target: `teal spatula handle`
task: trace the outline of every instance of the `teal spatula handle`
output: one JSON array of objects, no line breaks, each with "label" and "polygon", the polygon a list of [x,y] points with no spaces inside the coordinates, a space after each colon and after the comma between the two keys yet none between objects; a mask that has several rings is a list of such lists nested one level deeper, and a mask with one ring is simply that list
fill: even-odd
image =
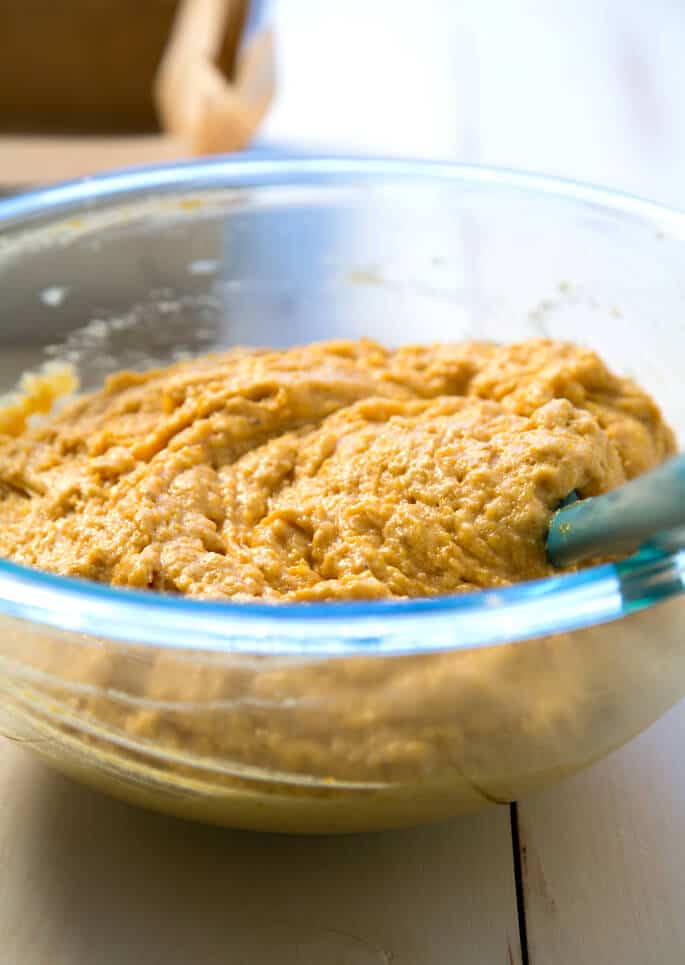
[{"label": "teal spatula handle", "polygon": [[590,558],[614,554],[634,549],[670,530],[685,526],[685,454],[674,458],[653,470],[606,494],[577,501],[558,510],[551,520],[547,541],[547,557],[555,566],[564,566]]}]

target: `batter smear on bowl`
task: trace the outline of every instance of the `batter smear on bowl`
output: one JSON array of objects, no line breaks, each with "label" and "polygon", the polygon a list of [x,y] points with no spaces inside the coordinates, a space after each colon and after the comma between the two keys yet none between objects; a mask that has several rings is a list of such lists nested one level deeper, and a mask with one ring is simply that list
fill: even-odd
[{"label": "batter smear on bowl", "polygon": [[[537,339],[507,346],[476,342],[409,346],[394,350],[364,340],[320,343],[282,351],[242,348],[143,373],[121,372],[109,378],[101,391],[81,398],[36,425],[21,416],[21,403],[14,398],[0,424],[0,556],[57,573],[88,578],[115,585],[187,594],[195,597],[297,601],[415,597],[492,587],[551,574],[544,542],[551,514],[573,489],[582,497],[600,494],[655,466],[675,451],[674,437],[651,397],[631,380],[613,375],[594,352],[569,344]],[[60,386],[71,387],[60,370]]]}]

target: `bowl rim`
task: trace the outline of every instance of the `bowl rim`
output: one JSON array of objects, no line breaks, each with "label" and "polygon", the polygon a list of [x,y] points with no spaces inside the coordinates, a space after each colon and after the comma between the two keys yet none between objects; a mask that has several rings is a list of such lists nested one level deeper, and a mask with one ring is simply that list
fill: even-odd
[{"label": "bowl rim", "polygon": [[[128,643],[222,653],[289,654],[304,657],[379,653],[403,654],[476,648],[580,630],[619,618],[685,592],[685,551],[643,551],[624,561],[502,588],[422,599],[366,601],[262,603],[200,600],[111,587],[89,581],[44,572],[0,559],[0,615],[49,627]],[[0,200],[0,230],[30,228],[36,220],[67,213],[92,214],[109,203],[140,198],[151,193],[293,185],[319,186],[344,181],[380,183],[401,179],[514,189],[535,197],[544,195],[624,215],[685,240],[685,212],[628,194],[565,179],[512,170],[448,162],[354,157],[274,157],[250,150],[233,155],[123,169],[41,188]]]}]

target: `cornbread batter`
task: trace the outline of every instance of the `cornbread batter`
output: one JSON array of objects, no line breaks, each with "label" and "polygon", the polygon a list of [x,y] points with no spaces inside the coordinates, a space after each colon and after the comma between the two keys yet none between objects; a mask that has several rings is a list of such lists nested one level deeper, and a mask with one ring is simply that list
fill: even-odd
[{"label": "cornbread batter", "polygon": [[[0,555],[24,564],[122,586],[153,589],[201,597],[300,601],[424,596],[503,585],[550,574],[544,546],[550,516],[572,489],[584,497],[601,493],[654,466],[674,451],[674,438],[651,398],[630,380],[613,375],[596,354],[573,345],[543,339],[502,346],[475,342],[405,347],[394,351],[367,340],[315,344],[283,351],[239,349],[144,373],[123,372],[109,378],[102,391],[81,398],[36,427],[23,416],[45,409],[50,396],[44,376],[22,416],[21,401],[14,400],[0,429]],[[63,371],[54,394],[72,387]]]}]

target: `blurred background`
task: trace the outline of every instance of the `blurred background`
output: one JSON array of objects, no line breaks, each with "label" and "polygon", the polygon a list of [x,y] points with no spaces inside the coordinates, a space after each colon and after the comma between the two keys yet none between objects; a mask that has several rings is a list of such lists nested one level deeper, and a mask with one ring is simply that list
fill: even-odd
[{"label": "blurred background", "polygon": [[[685,206],[685,113],[681,107],[685,84],[685,4],[680,0],[448,0],[285,0],[252,4],[238,0],[151,0],[141,5],[118,0],[0,0],[0,140],[0,183],[7,185],[53,180],[107,167],[251,145],[270,150],[378,154],[436,158],[527,169],[594,182]],[[210,55],[230,90],[225,103],[206,124],[213,130],[205,137],[192,133],[193,101],[216,104],[225,93],[211,87],[215,79],[172,66],[192,44],[179,36],[199,37],[204,29],[217,34]],[[111,105],[98,104],[95,94],[135,98],[136,83],[148,99],[128,127]],[[93,131],[81,118],[72,131],[56,101],[83,102],[85,90],[92,99]],[[152,91],[160,56],[171,60],[166,94]],[[155,132],[159,117],[171,133]]]},{"label": "blurred background", "polygon": [[521,168],[588,180],[677,202],[685,203],[685,114],[682,103],[685,92],[685,4],[680,0],[573,0],[426,0],[420,4],[403,0],[349,0],[344,4],[306,0],[283,0],[277,9],[279,46],[283,61],[278,98],[265,126],[268,135],[318,147],[447,158],[469,162]]}]

